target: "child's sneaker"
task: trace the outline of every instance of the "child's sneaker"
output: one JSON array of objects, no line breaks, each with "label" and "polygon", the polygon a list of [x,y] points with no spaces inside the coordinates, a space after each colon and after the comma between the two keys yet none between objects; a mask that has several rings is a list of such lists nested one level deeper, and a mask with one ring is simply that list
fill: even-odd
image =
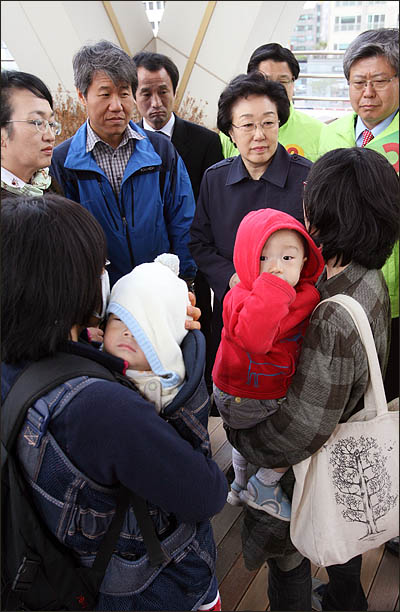
[{"label": "child's sneaker", "polygon": [[217,597],[215,601],[208,604],[204,604],[200,606],[199,606],[198,610],[201,611],[214,612],[212,611],[219,612],[220,612],[222,607],[221,604],[221,598],[219,593],[218,591]]},{"label": "child's sneaker", "polygon": [[227,502],[231,505],[235,506],[242,505],[242,501],[240,498],[240,493],[245,489],[242,487],[234,480],[231,484],[231,489],[227,497]]},{"label": "child's sneaker", "polygon": [[291,513],[291,505],[289,500],[283,491],[279,483],[271,486],[264,486],[254,474],[249,480],[247,486],[247,490],[243,489],[239,495],[242,502],[254,508],[265,512],[283,521],[290,521]]}]

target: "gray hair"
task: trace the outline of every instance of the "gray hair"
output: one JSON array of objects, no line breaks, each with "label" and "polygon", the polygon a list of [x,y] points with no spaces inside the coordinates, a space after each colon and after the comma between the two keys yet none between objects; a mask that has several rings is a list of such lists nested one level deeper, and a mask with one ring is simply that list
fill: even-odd
[{"label": "gray hair", "polygon": [[364,58],[379,56],[384,56],[395,71],[397,76],[399,72],[399,28],[382,28],[374,30],[368,30],[358,35],[351,43],[344,54],[343,65],[343,71],[348,82],[349,80],[351,67],[354,62]]},{"label": "gray hair", "polygon": [[94,44],[85,45],[74,55],[73,60],[74,83],[77,89],[86,97],[88,89],[92,83],[93,77],[96,72],[103,72],[117,85],[122,82],[130,83],[132,87],[132,91],[136,91],[137,87],[137,76],[135,64],[130,56],[118,46],[109,41],[102,40]]}]

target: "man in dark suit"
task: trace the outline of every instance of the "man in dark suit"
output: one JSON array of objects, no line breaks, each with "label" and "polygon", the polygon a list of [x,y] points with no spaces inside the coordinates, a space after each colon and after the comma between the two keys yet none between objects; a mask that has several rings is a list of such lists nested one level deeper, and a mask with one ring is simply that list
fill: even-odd
[{"label": "man in dark suit", "polygon": [[[186,167],[190,178],[195,199],[198,198],[201,180],[206,169],[217,162],[223,159],[223,154],[220,139],[217,133],[207,128],[180,118],[173,111],[179,76],[178,68],[170,58],[162,54],[147,52],[140,52],[133,57],[137,70],[138,84],[134,95],[138,110],[142,117],[141,125],[144,129],[162,132],[168,136],[176,148]],[[195,280],[195,289],[197,304],[201,309],[202,313],[200,321],[207,343],[207,356],[209,352],[211,327],[211,294],[210,289],[203,275],[198,271]],[[206,380],[210,394],[212,391],[211,374],[212,364],[207,358],[206,371]]]},{"label": "man in dark suit", "polygon": [[138,86],[134,94],[138,110],[143,118],[141,124],[145,129],[164,132],[170,138],[184,162],[189,174],[195,199],[197,200],[201,181],[203,174],[208,167],[223,159],[222,147],[217,133],[205,127],[178,117],[173,111],[179,76],[178,68],[169,57],[161,54],[148,52],[140,52],[133,57],[137,68]]}]

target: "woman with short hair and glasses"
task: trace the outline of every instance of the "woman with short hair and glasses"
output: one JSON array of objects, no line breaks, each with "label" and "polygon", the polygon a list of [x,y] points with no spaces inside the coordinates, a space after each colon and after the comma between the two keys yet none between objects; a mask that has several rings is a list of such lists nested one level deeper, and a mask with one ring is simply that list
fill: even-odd
[{"label": "woman with short hair and glasses", "polygon": [[312,164],[306,159],[296,154],[290,155],[278,141],[278,129],[289,119],[290,103],[284,86],[280,83],[269,80],[260,72],[238,75],[226,87],[219,98],[217,122],[219,129],[233,140],[240,153],[237,157],[228,158],[208,168],[203,176],[191,231],[190,249],[197,266],[205,276],[214,293],[211,344],[206,365],[206,379],[210,375],[220,340],[222,325],[222,303],[225,295],[236,279],[233,261],[233,249],[237,230],[241,221],[248,212],[264,208],[272,208],[288,213],[304,224],[302,199],[303,183]]},{"label": "woman with short hair and glasses", "polygon": [[[250,56],[247,69],[248,74],[257,71],[262,72],[270,80],[278,82],[284,86],[290,102],[290,111],[288,120],[279,126],[278,140],[290,154],[296,153],[312,161],[317,159],[319,139],[324,123],[318,119],[300,111],[292,105],[295,86],[295,81],[299,78],[300,68],[299,63],[290,49],[283,47],[278,43],[269,43],[257,47]],[[223,152],[225,158],[239,154],[231,139],[220,131],[220,136]]]},{"label": "woman with short hair and glasses", "polygon": [[[55,120],[52,95],[45,84],[35,75],[19,71],[2,71],[1,76],[1,196],[40,196],[49,191],[60,195],[64,195],[61,187],[54,177],[50,176],[49,169],[55,144],[55,136],[61,134],[61,124]],[[98,326],[101,316],[92,317],[91,324],[83,333],[82,338],[102,342],[103,332]],[[108,283],[108,274],[104,271],[104,283],[106,288]]]},{"label": "woman with short hair and glasses", "polygon": [[28,73],[17,71],[2,71],[1,76],[1,187],[2,195],[8,194],[35,196],[41,195],[52,186],[52,190],[61,193],[61,189],[49,175],[48,168],[51,162],[55,140],[55,136],[61,133],[61,124],[55,121],[52,96],[46,85],[36,76]]}]

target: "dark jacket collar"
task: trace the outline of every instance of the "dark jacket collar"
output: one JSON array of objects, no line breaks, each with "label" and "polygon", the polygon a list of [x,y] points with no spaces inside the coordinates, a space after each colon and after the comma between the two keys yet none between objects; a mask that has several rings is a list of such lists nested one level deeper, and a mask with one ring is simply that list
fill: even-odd
[{"label": "dark jacket collar", "polygon": [[94,361],[113,371],[124,374],[127,365],[125,361],[100,350],[85,341],[81,340],[77,342],[68,341],[60,347],[60,352],[63,352],[80,356],[85,357]]},{"label": "dark jacket collar", "polygon": [[[124,374],[127,365],[123,360],[103,352],[84,341],[75,342],[69,341],[59,347],[59,352],[63,352],[88,358],[104,366],[108,369],[112,371]],[[2,363],[2,371],[1,392],[2,400],[4,400],[16,379],[25,367],[29,365],[30,361],[22,361],[16,364]]]},{"label": "dark jacket collar", "polygon": [[[281,188],[285,187],[291,161],[290,156],[282,145],[279,142],[277,149],[269,165],[260,179],[271,183]],[[230,165],[226,183],[226,185],[232,185],[244,180],[252,180],[244,164],[240,155],[238,155]]]}]

